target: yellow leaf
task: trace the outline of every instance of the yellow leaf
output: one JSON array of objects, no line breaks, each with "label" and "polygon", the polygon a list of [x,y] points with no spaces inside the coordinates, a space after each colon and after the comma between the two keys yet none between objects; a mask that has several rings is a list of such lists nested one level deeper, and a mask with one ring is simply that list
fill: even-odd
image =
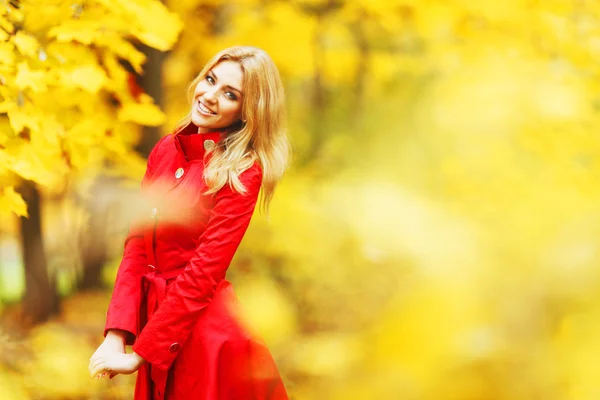
[{"label": "yellow leaf", "polygon": [[145,54],[137,50],[131,43],[116,35],[107,35],[97,38],[95,43],[101,46],[105,46],[118,57],[128,61],[137,73],[140,74],[143,72],[142,67],[143,63],[147,60]]},{"label": "yellow leaf", "polygon": [[[73,11],[73,7],[65,1],[59,0],[46,0],[42,1],[36,1],[34,6],[30,6],[26,7],[27,17],[20,29],[30,32],[38,32],[44,34],[52,28],[57,26],[63,23],[63,21],[68,21],[72,20]],[[34,2],[29,2],[29,4],[34,4]]]},{"label": "yellow leaf", "polygon": [[[130,17],[133,22],[132,31],[142,42],[149,46],[157,49],[163,51],[169,50],[175,43],[183,27],[183,23],[177,14],[170,12],[164,5],[157,1],[129,1],[125,2],[118,2],[119,6],[123,9],[125,15]],[[113,1],[105,0],[104,3],[109,9],[114,7]]]},{"label": "yellow leaf", "polygon": [[7,100],[0,102],[0,114],[6,113],[10,110],[16,107],[16,106],[15,102],[11,101],[5,101]]},{"label": "yellow leaf", "polygon": [[162,29],[151,31],[137,31],[136,36],[144,43],[149,46],[157,49],[161,51],[167,51],[173,46],[181,29],[182,23],[178,20],[179,23],[175,25],[170,24],[170,23],[158,26]]},{"label": "yellow leaf", "polygon": [[8,20],[6,18],[2,17],[1,19],[0,17],[0,28],[6,32],[10,34],[13,34],[14,32],[14,27],[12,23]]},{"label": "yellow leaf", "polygon": [[122,65],[117,57],[106,52],[103,56],[103,65],[106,70],[109,80],[106,85],[106,90],[113,92],[121,92],[124,94],[118,97],[126,96],[130,96],[130,90],[127,84],[129,72]]},{"label": "yellow leaf", "polygon": [[39,92],[47,90],[47,74],[43,71],[39,71],[31,70],[26,62],[21,62],[17,68],[17,75],[15,81],[18,88],[22,89],[31,88],[35,92]]},{"label": "yellow leaf", "polygon": [[45,48],[47,55],[51,58],[57,59],[61,63],[60,68],[66,67],[71,61],[73,64],[82,65],[95,64],[97,61],[97,50],[89,46],[82,46],[78,44],[52,41]]},{"label": "yellow leaf", "polygon": [[96,37],[102,34],[92,24],[86,23],[90,21],[68,21],[59,26],[51,29],[48,33],[48,37],[53,38],[60,42],[67,42],[76,41],[88,45],[92,43]]},{"label": "yellow leaf", "polygon": [[106,74],[98,65],[89,64],[87,65],[82,65],[65,70],[59,71],[61,83],[68,87],[76,87],[81,88],[91,93],[97,93],[105,83],[106,79]]},{"label": "yellow leaf", "polygon": [[129,121],[148,126],[158,126],[164,123],[166,116],[156,105],[148,102],[149,103],[125,103],[118,113],[118,119],[121,121]]},{"label": "yellow leaf", "polygon": [[0,211],[9,210],[19,216],[28,216],[27,210],[27,206],[21,195],[14,190],[14,187],[10,186],[4,188],[4,192],[0,198]]},{"label": "yellow leaf", "polygon": [[21,140],[15,140],[13,145],[6,148],[10,150],[10,169],[25,179],[32,180],[40,184],[50,187],[59,183],[62,176],[66,171],[66,166],[58,153],[57,155],[57,149],[49,148],[41,148],[41,146],[33,146]]},{"label": "yellow leaf", "polygon": [[[6,147],[6,144],[9,139],[14,136],[14,132],[11,127],[10,122],[7,118],[0,118],[0,132],[3,132],[0,136],[0,149]],[[5,158],[5,154],[0,150],[0,172],[5,166],[6,162]]]},{"label": "yellow leaf", "polygon": [[12,127],[15,132],[21,132],[25,127],[29,127],[33,130],[39,130],[40,126],[39,121],[27,108],[21,107],[14,107],[16,108],[9,109],[7,113]]},{"label": "yellow leaf", "polygon": [[26,56],[31,57],[37,57],[39,45],[38,41],[32,36],[22,31],[18,31],[16,35],[12,37],[12,41],[16,46],[19,52]]},{"label": "yellow leaf", "polygon": [[7,65],[13,65],[15,62],[14,46],[12,43],[8,42],[0,42],[0,63]]}]

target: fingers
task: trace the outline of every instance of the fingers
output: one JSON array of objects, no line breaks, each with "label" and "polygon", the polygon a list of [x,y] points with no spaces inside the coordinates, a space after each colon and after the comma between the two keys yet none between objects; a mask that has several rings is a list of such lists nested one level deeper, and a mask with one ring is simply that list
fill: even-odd
[{"label": "fingers", "polygon": [[96,354],[91,357],[88,369],[92,378],[99,379],[107,376],[111,379],[119,373],[130,374],[136,371],[141,366],[144,361],[140,356],[136,357],[130,354],[110,352],[104,353]]},{"label": "fingers", "polygon": [[119,374],[118,373],[108,372],[103,372],[95,376],[92,376],[92,379],[97,379],[95,380],[101,379],[107,377],[110,379],[111,379],[115,376]]},{"label": "fingers", "polygon": [[90,372],[90,377],[94,377],[105,370],[109,370],[106,360],[103,359],[103,358],[99,358],[92,362],[91,362],[88,368]]},{"label": "fingers", "polygon": [[112,374],[111,370],[104,364],[102,364],[97,367],[91,372],[91,377],[96,379],[100,379],[109,376],[109,374]]},{"label": "fingers", "polygon": [[105,367],[104,363],[99,363],[101,364],[97,365],[90,370],[90,375],[92,378],[99,379],[99,374],[104,371]]},{"label": "fingers", "polygon": [[98,359],[102,357],[106,354],[106,352],[102,345],[92,354],[92,355],[90,358],[90,364]]},{"label": "fingers", "polygon": [[102,349],[102,344],[90,358],[90,361],[88,366],[88,370],[89,370],[92,377],[96,376],[91,372],[97,369],[98,364],[103,362],[107,363],[107,356],[111,353],[108,353]]},{"label": "fingers", "polygon": [[120,355],[124,355],[124,353],[114,349],[107,348],[106,346],[100,345],[98,349],[94,352],[90,358],[88,369],[93,380],[94,379],[100,379],[106,377],[110,379],[119,374],[119,372],[115,372],[113,364],[119,359]]},{"label": "fingers", "polygon": [[99,359],[102,356],[97,352],[93,354],[90,358],[90,365],[95,361]]},{"label": "fingers", "polygon": [[99,373],[103,371],[104,367],[104,363],[99,363],[89,368],[90,372],[90,376],[93,378],[95,378]]},{"label": "fingers", "polygon": [[94,361],[94,362],[90,364],[90,367],[92,370],[98,368],[99,365],[105,365],[106,367],[107,362],[108,361],[103,358],[100,358]]}]

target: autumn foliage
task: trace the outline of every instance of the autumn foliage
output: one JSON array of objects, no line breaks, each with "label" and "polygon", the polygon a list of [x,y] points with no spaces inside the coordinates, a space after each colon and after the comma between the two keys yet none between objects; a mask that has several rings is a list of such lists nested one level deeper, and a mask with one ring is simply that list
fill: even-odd
[{"label": "autumn foliage", "polygon": [[164,122],[164,113],[155,107],[151,98],[131,90],[129,83],[130,71],[141,73],[145,57],[131,41],[138,41],[161,50],[167,50],[175,43],[182,24],[177,16],[168,12],[158,1],[123,2],[117,1],[71,2],[58,0],[53,1],[22,1],[6,2],[0,9],[0,81],[0,108],[2,128],[0,158],[0,174],[2,181],[3,195],[0,199],[3,211],[10,210],[19,215],[27,215],[26,206],[13,189],[19,178],[29,180],[59,191],[65,182],[84,170],[99,169],[106,165],[123,170],[136,159],[131,150],[133,145],[139,140],[134,124],[158,125]]}]

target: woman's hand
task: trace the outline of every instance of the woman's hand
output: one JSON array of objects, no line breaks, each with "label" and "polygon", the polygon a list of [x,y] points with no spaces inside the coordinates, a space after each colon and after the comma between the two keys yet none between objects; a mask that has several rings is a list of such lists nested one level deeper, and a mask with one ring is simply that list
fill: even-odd
[{"label": "woman's hand", "polygon": [[106,375],[109,374],[113,376],[117,374],[129,374],[133,373],[139,369],[145,361],[143,358],[134,352],[128,354],[117,352],[104,352],[100,353],[95,353],[90,360],[89,369],[91,377],[97,379]]},{"label": "woman's hand", "polygon": [[97,353],[110,352],[116,352],[125,353],[125,346],[126,332],[117,330],[109,330],[102,344],[100,345],[92,356],[93,358]]},{"label": "woman's hand", "polygon": [[[95,360],[102,356],[109,355],[114,353],[118,353],[125,354],[126,332],[118,330],[109,330],[103,342],[102,343],[93,354],[90,359],[89,369],[91,368],[92,360]],[[118,373],[110,373],[110,377],[111,378]],[[109,375],[108,373],[103,373],[100,377],[105,377],[103,376]]]}]

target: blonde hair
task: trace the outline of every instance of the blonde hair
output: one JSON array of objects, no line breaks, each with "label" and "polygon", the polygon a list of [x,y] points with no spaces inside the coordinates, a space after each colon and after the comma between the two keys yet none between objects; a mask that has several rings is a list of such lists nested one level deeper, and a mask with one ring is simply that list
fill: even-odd
[{"label": "blonde hair", "polygon": [[[211,150],[213,154],[205,169],[204,175],[208,188],[207,194],[214,193],[221,189],[226,183],[238,192],[243,193],[246,191],[238,176],[258,161],[262,169],[262,194],[261,209],[267,211],[276,186],[288,165],[290,154],[290,147],[286,132],[285,96],[281,79],[277,68],[266,52],[258,48],[247,46],[236,46],[221,51],[212,58],[188,87],[188,98],[192,104],[196,85],[220,62],[226,60],[238,62],[243,70],[242,123],[226,135],[220,145]],[[191,110],[177,125],[175,129],[176,134],[191,124]]]}]

